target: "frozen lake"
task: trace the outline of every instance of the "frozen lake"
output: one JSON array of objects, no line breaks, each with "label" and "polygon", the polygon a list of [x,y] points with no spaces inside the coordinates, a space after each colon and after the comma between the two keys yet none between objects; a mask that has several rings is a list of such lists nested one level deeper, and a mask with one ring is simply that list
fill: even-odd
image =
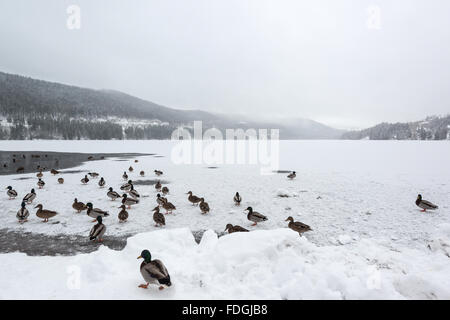
[{"label": "frozen lake", "polygon": [[[174,164],[171,153],[176,144],[170,141],[0,141],[0,151],[41,151],[97,153],[148,153],[155,154],[128,159],[116,158],[86,162],[56,177],[44,171],[45,188],[41,190],[36,188],[36,173],[0,176],[2,186],[11,185],[20,194],[16,200],[8,200],[6,190],[0,200],[3,211],[0,220],[3,229],[23,233],[61,237],[70,236],[77,241],[83,241],[92,226],[91,219],[84,213],[76,214],[71,206],[74,198],[108,211],[111,215],[103,220],[108,229],[104,241],[137,234],[121,252],[102,247],[98,251],[73,257],[28,257],[19,253],[0,254],[2,263],[0,284],[11,292],[2,298],[25,297],[20,289],[31,283],[25,278],[20,281],[17,272],[27,273],[27,266],[37,270],[44,265],[52,270],[59,280],[50,282],[44,277],[34,284],[46,298],[58,298],[99,297],[90,283],[112,288],[102,297],[118,298],[113,282],[124,290],[129,298],[291,298],[449,298],[448,273],[450,269],[450,214],[450,141],[281,141],[279,147],[279,170],[284,173],[262,175],[258,165],[231,165],[204,163],[194,165]],[[95,258],[110,262],[105,268],[117,276],[118,268],[134,268],[136,252],[146,245],[166,262],[179,288],[160,296],[129,288],[130,284],[139,281],[139,273],[103,281],[104,275],[96,272],[94,277],[87,275],[87,284],[82,291],[69,291],[60,285],[66,275],[60,266],[75,264],[89,269]],[[80,180],[86,172],[97,171],[117,191],[123,182],[122,175],[131,164],[134,173],[128,173],[142,197],[141,202],[130,210],[128,222],[118,223],[118,201],[112,202],[106,196],[107,188],[101,189],[97,186],[98,179],[93,179],[86,185],[81,185]],[[170,190],[168,198],[177,208],[173,215],[166,215],[166,232],[154,226],[151,209],[155,207],[156,190],[149,182],[157,178],[153,173],[154,168],[164,171],[163,179]],[[22,198],[32,187],[37,190],[35,202],[60,213],[48,223],[43,223],[35,215],[33,206],[28,206],[32,216],[27,224],[19,225],[15,216]],[[187,231],[210,230],[221,233],[227,223],[238,224],[257,233],[224,236],[217,241],[210,232],[198,247]],[[288,216],[311,226],[313,230],[300,239],[288,229],[285,220]],[[205,198],[212,211],[205,216],[187,201],[187,191]],[[440,206],[438,211],[421,213],[414,202],[418,193]],[[243,211],[249,205],[269,219],[253,227]],[[374,269],[383,274],[380,291],[373,290],[366,284]],[[301,283],[282,286],[276,281],[288,276]],[[236,191],[240,192],[244,203],[239,207],[235,206],[232,199]],[[289,181],[284,171],[297,171],[297,179]],[[233,290],[217,290],[226,281]],[[55,179],[61,175],[66,182],[60,186]],[[234,263],[224,265],[224,254]],[[139,170],[145,170],[147,176],[139,177]],[[16,264],[24,265],[19,271],[15,269]]]},{"label": "frozen lake", "polygon": [[[75,214],[71,206],[75,197],[84,202],[93,202],[94,206],[109,211],[111,215],[106,221],[109,235],[133,234],[156,229],[153,223],[151,210],[155,205],[156,191],[152,185],[135,185],[143,197],[140,204],[129,210],[130,218],[126,224],[118,223],[118,202],[111,202],[106,196],[107,189],[100,189],[95,178],[87,185],[81,185],[80,180],[86,172],[95,171],[105,178],[107,186],[111,186],[117,191],[123,183],[122,174],[131,165],[136,170],[128,175],[133,180],[147,181],[157,179],[152,170],[157,169],[164,171],[163,180],[167,181],[170,192],[168,198],[177,208],[174,214],[166,218],[166,228],[188,227],[193,230],[212,229],[221,233],[227,223],[250,227],[243,210],[249,206],[268,216],[269,220],[257,226],[258,230],[286,227],[285,217],[291,216],[311,226],[315,230],[306,236],[318,245],[336,243],[340,236],[347,235],[356,240],[364,237],[390,239],[391,245],[398,243],[423,246],[429,239],[439,224],[450,222],[448,201],[450,193],[450,141],[429,142],[407,141],[281,141],[279,147],[279,169],[283,171],[296,170],[297,178],[293,181],[286,179],[286,173],[261,175],[259,165],[240,164],[230,165],[207,163],[188,165],[173,163],[171,153],[177,143],[170,141],[0,141],[0,150],[21,151],[44,151],[98,153],[150,153],[155,155],[138,157],[139,163],[134,163],[134,159],[110,159],[85,163],[73,169],[76,173],[59,175],[65,178],[65,185],[57,185],[56,177],[44,172],[45,189],[37,190],[35,173],[1,176],[3,186],[12,185],[20,196],[15,200],[7,200],[6,191],[1,202],[7,213],[0,218],[3,228],[50,234],[73,234],[86,235],[91,225],[86,214]],[[31,188],[36,188],[38,195],[35,202],[60,213],[54,220],[59,224],[44,224],[33,213],[30,222],[20,226],[15,218],[21,199]],[[187,201],[187,190],[205,198],[211,208],[210,214],[204,215]],[[437,212],[420,213],[414,203],[418,193],[441,207]],[[243,198],[243,204],[238,208],[231,199],[237,190]],[[145,170],[146,178],[139,177],[139,170]],[[291,197],[278,197],[281,193]]]}]

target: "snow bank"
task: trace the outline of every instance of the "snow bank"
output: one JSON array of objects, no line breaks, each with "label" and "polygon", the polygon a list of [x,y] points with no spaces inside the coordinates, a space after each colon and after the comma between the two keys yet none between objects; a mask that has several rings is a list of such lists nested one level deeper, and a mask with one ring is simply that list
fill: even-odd
[{"label": "snow bank", "polygon": [[[116,251],[103,247],[94,253],[65,257],[30,257],[20,253],[0,254],[0,299],[207,299],[414,299],[450,299],[449,258],[440,250],[421,251],[409,248],[392,251],[372,240],[362,240],[347,246],[317,246],[289,229],[262,230],[227,235],[220,238],[211,230],[206,232],[198,246],[188,228],[144,232],[130,238],[124,250]],[[154,287],[145,291],[137,287],[143,281],[139,272],[140,261],[135,259],[144,248],[150,249],[154,258],[162,259],[171,274],[173,286],[161,292]]]},{"label": "snow bank", "polygon": [[284,189],[278,189],[276,193],[277,196],[280,197],[297,197],[300,195],[296,192],[291,191]]}]

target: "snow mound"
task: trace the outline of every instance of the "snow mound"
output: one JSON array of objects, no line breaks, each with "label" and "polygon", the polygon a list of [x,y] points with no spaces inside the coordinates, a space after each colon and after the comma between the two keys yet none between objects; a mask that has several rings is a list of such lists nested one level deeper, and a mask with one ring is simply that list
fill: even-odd
[{"label": "snow mound", "polygon": [[[188,228],[155,231],[139,234],[128,239],[127,246],[121,251],[115,251],[103,246],[96,252],[74,256],[31,257],[21,253],[0,254],[0,299],[228,299],[409,299],[426,298],[450,299],[449,258],[440,251],[423,251],[409,248],[393,251],[371,239],[358,241],[349,246],[317,246],[289,229],[259,230],[246,233],[235,233],[218,238],[211,229],[205,232],[199,245]],[[136,287],[143,281],[139,272],[140,260],[136,259],[143,249],[150,249],[153,258],[163,260],[170,273],[173,286],[161,292],[155,287],[146,290]]]},{"label": "snow mound", "polygon": [[350,243],[352,239],[349,235],[342,235],[338,236],[338,239],[337,239],[340,244],[343,245]]},{"label": "snow mound", "polygon": [[450,258],[450,224],[446,223],[445,223],[438,226],[437,230],[428,245],[428,247],[431,251],[436,252],[440,252],[444,254]]},{"label": "snow mound", "polygon": [[276,193],[277,196],[280,197],[287,197],[285,198],[294,197],[298,197],[299,195],[298,193],[289,191],[290,190],[282,189],[278,189]]}]

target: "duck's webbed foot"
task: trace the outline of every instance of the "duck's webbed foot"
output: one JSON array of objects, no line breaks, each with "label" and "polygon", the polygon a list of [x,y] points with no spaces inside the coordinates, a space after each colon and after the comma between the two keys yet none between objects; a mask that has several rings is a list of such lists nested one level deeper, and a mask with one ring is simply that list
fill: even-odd
[{"label": "duck's webbed foot", "polygon": [[140,284],[138,287],[140,288],[147,289],[149,284],[149,283],[145,284]]}]

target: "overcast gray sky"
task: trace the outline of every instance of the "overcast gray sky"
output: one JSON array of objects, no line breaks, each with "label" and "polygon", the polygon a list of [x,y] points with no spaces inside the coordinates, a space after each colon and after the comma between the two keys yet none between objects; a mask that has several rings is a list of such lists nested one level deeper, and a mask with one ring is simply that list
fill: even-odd
[{"label": "overcast gray sky", "polygon": [[[1,0],[0,5],[0,70],[52,81],[99,89],[116,89],[170,107],[200,109],[213,112],[248,114],[257,117],[300,117],[313,119],[340,128],[360,128],[383,122],[419,120],[427,115],[450,113],[450,0],[371,0],[142,0],[124,1],[102,0],[39,0]],[[81,10],[81,29],[67,29],[67,6],[77,4]],[[367,9],[375,4],[380,10],[379,20],[374,9]]]}]

